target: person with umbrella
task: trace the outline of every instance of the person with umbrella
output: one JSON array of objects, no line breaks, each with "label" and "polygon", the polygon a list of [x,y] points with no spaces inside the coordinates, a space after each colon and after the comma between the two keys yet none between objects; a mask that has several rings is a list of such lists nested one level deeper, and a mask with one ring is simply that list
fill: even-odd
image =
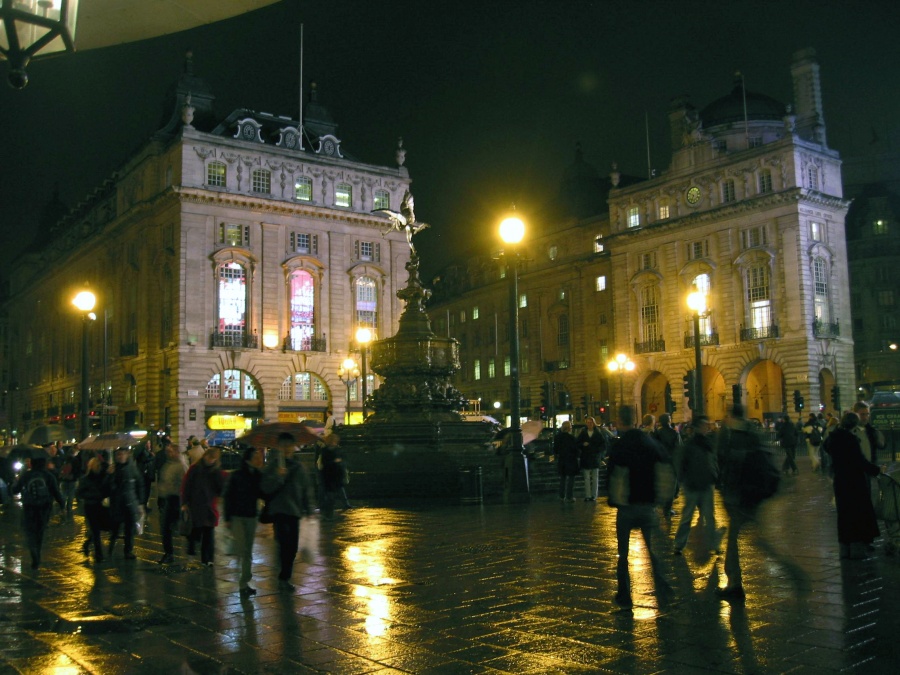
[{"label": "person with umbrella", "polygon": [[289,432],[281,432],[278,437],[276,446],[277,450],[265,468],[261,483],[262,493],[269,496],[267,508],[273,520],[274,536],[278,545],[280,566],[278,577],[279,590],[291,593],[295,588],[290,582],[293,570],[293,566],[299,547],[299,536],[300,518],[304,515],[310,513],[309,500],[309,481],[306,469],[296,455],[297,450],[295,436]]},{"label": "person with umbrella", "polygon": [[40,567],[43,539],[52,509],[54,500],[64,509],[65,504],[55,476],[46,468],[47,456],[42,450],[31,457],[31,467],[16,481],[11,490],[13,494],[22,494],[23,512],[23,526],[32,560],[31,567],[34,571]]}]

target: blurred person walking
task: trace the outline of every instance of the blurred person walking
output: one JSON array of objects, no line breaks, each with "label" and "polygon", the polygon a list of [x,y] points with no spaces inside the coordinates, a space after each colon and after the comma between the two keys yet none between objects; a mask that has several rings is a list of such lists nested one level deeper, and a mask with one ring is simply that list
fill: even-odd
[{"label": "blurred person walking", "polygon": [[796,462],[796,451],[799,438],[795,424],[791,422],[790,418],[786,416],[781,419],[776,430],[776,435],[781,447],[785,453],[785,458],[782,466],[782,470],[785,474],[792,473],[796,476],[799,472]]},{"label": "blurred person walking", "polygon": [[264,464],[264,455],[262,449],[248,448],[244,450],[241,466],[231,474],[224,492],[224,516],[226,525],[230,528],[240,565],[239,592],[242,598],[257,594],[255,589],[249,585],[252,575],[252,551],[257,526],[258,500],[263,496],[260,488],[261,478],[261,470]]},{"label": "blurred person walking", "polygon": [[104,559],[102,547],[102,530],[109,529],[110,523],[109,508],[103,504],[109,495],[109,484],[107,476],[108,463],[100,456],[95,456],[88,461],[87,472],[80,480],[77,485],[76,494],[80,502],[84,506],[88,537],[81,548],[83,552],[87,557],[92,547],[95,563],[101,563]]},{"label": "blurred person walking", "polygon": [[699,511],[700,521],[704,529],[706,550],[715,551],[720,547],[721,534],[717,531],[714,512],[713,489],[718,477],[718,462],[715,449],[710,439],[712,429],[709,418],[701,415],[694,418],[692,425],[693,430],[688,441],[676,451],[675,462],[684,498],[684,504],[674,543],[674,554],[680,554],[687,543],[695,509]]},{"label": "blurred person walking", "polygon": [[[653,435],[664,451],[664,463],[670,466],[673,477],[675,474],[675,458],[682,445],[682,440],[678,431],[671,426],[671,417],[668,413],[664,413],[659,416],[659,424]],[[668,520],[676,514],[672,507],[677,493],[678,482],[673,479],[671,495],[659,495],[662,502],[662,513]]]},{"label": "blurred person walking", "polygon": [[607,451],[607,444],[605,435],[596,424],[594,417],[585,417],[586,428],[581,431],[577,438],[577,443],[579,454],[580,467],[584,481],[585,501],[591,502],[596,501],[599,491],[599,471],[601,462]]},{"label": "blurred person walking", "polygon": [[185,458],[175,445],[164,440],[159,452],[165,459],[159,467],[157,485],[157,502],[160,513],[160,525],[164,554],[159,561],[160,564],[171,564],[174,560],[173,532],[179,520],[181,512],[181,487],[188,468]]},{"label": "blurred person walking", "polygon": [[12,494],[22,494],[23,514],[22,523],[31,557],[31,570],[37,570],[40,566],[44,534],[52,511],[54,501],[64,508],[65,503],[56,478],[47,468],[47,457],[32,457],[30,469],[23,473],[11,488]]},{"label": "blurred person walking", "polygon": [[660,603],[668,602],[672,594],[672,589],[665,577],[655,547],[655,540],[662,537],[659,527],[659,519],[656,509],[657,499],[655,483],[656,479],[656,464],[665,461],[663,450],[650,434],[634,427],[634,414],[632,406],[621,406],[619,413],[619,438],[610,451],[608,462],[611,473],[619,467],[628,471],[628,504],[617,504],[616,529],[618,559],[616,572],[617,588],[614,600],[620,607],[628,609],[632,607],[631,585],[628,560],[631,531],[639,528],[649,556],[657,596]]},{"label": "blurred person walking", "polygon": [[222,495],[225,483],[225,475],[220,466],[220,450],[215,446],[205,451],[200,460],[189,467],[183,479],[181,490],[181,509],[189,511],[193,528],[192,540],[200,543],[201,564],[211,568],[214,564],[215,538],[215,528],[218,524],[219,514],[217,508],[217,498]]},{"label": "blurred person walking", "polygon": [[572,433],[572,425],[568,420],[562,423],[559,433],[554,438],[554,449],[560,482],[559,487],[559,500],[569,502],[574,502],[574,483],[580,469],[579,445]]},{"label": "blurred person walking", "polygon": [[136,526],[142,517],[143,491],[143,478],[132,460],[129,447],[118,447],[114,453],[114,462],[107,468],[107,483],[110,496],[111,529],[107,555],[112,556],[120,529],[124,529],[124,559],[133,560],[136,556],[133,551]]},{"label": "blurred person walking", "polygon": [[299,548],[299,536],[300,520],[302,516],[310,513],[309,498],[309,480],[306,469],[302,464],[297,454],[296,442],[292,434],[286,432],[279,434],[276,450],[272,455],[263,472],[261,486],[264,496],[268,496],[267,511],[272,518],[274,535],[278,547],[280,567],[278,575],[279,589],[285,592],[292,592],[295,588],[290,582],[292,575],[294,562]]}]

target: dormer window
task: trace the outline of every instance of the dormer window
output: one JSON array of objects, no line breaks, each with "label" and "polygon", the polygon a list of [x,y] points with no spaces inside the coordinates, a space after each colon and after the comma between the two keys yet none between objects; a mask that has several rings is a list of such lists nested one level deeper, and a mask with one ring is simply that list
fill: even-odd
[{"label": "dormer window", "polygon": [[638,206],[632,206],[627,208],[627,227],[632,228],[639,227],[641,223],[640,222],[640,212]]},{"label": "dormer window", "polygon": [[335,186],[335,205],[339,207],[350,208],[352,204],[352,188],[350,184],[344,183],[340,183]]}]

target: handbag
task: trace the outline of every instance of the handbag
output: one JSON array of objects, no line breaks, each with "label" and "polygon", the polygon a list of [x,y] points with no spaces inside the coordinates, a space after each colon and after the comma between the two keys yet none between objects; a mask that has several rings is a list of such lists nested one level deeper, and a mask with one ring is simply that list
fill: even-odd
[{"label": "handbag", "polygon": [[627,506],[629,502],[630,490],[630,473],[628,467],[614,464],[609,475],[608,486],[608,504],[614,507]]},{"label": "handbag", "polygon": [[191,536],[193,530],[192,519],[189,510],[182,510],[179,521],[178,530],[179,534],[187,537]]}]

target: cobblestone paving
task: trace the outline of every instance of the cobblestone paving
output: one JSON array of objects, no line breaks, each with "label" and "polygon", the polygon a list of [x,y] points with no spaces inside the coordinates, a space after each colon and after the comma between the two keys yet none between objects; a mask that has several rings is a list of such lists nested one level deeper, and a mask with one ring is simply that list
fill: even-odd
[{"label": "cobblestone paving", "polygon": [[[766,507],[757,527],[741,537],[747,602],[729,604],[715,597],[714,588],[724,584],[721,559],[704,553],[693,536],[682,557],[670,554],[674,527],[668,527],[663,558],[677,592],[673,603],[660,607],[655,599],[644,545],[633,535],[631,559],[635,605],[633,613],[618,612],[612,601],[615,588],[614,512],[603,502],[562,504],[549,496],[536,497],[530,504],[450,507],[358,507],[322,524],[312,560],[295,566],[296,591],[289,596],[277,591],[274,548],[269,526],[260,526],[255,549],[255,598],[241,599],[237,592],[237,569],[220,526],[216,567],[203,568],[180,547],[174,566],[156,565],[162,553],[156,522],[137,540],[138,561],[123,561],[121,554],[95,567],[80,554],[84,522],[50,526],[43,568],[30,571],[18,526],[19,507],[7,508],[0,519],[0,673],[112,674],[119,673],[425,673],[430,674],[495,673],[897,673],[900,665],[900,561],[878,550],[862,561],[839,560],[829,481],[809,472],[807,464]],[[796,562],[805,577],[799,582],[781,560],[757,546],[760,534]]]}]

